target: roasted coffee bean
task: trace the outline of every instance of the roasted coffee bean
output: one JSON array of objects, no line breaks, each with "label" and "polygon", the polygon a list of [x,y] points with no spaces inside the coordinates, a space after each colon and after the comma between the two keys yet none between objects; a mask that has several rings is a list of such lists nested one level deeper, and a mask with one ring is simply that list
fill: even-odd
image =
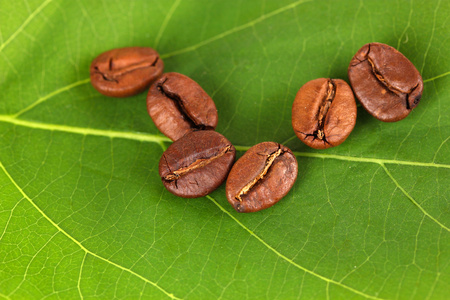
[{"label": "roasted coffee bean", "polygon": [[371,43],[363,46],[355,55],[351,61],[348,70],[348,74],[350,82],[356,97],[362,105],[371,115],[380,120],[386,122],[393,122],[398,121],[406,117],[418,104],[421,98],[423,87],[423,83],[421,75],[411,62],[402,54],[394,48],[384,44],[378,43]]},{"label": "roasted coffee bean", "polygon": [[125,97],[137,94],[143,91],[156,79],[163,73],[164,65],[157,52],[153,48],[139,47],[129,47],[125,48],[114,49],[103,53],[94,59],[90,67],[90,76],[92,85],[102,94],[113,97]]},{"label": "roasted coffee bean", "polygon": [[147,98],[147,108],[150,116],[159,130],[165,135],[174,141],[188,133],[195,130],[213,129],[217,126],[218,118],[217,110],[213,100],[209,96],[195,81],[184,75],[172,72],[165,74],[151,85]]},{"label": "roasted coffee bean", "polygon": [[194,198],[207,195],[213,191],[224,182],[235,160],[235,148],[223,135],[211,130],[204,130],[190,133],[171,144],[161,157],[159,164],[159,173],[163,183],[167,190],[178,196],[186,198]]},{"label": "roasted coffee bean", "polygon": [[324,149],[336,146],[344,142],[353,129],[356,122],[357,109],[353,93],[349,85],[344,81],[340,79],[332,79],[320,78],[308,82],[301,87],[296,96],[292,109],[292,126],[298,138],[307,145],[316,149]]},{"label": "roasted coffee bean", "polygon": [[297,161],[291,150],[284,146],[274,142],[264,142],[251,147],[235,164],[229,174],[226,185],[226,195],[229,202],[237,212],[255,212],[269,207],[275,204],[287,194],[292,187],[297,177],[298,169]]}]

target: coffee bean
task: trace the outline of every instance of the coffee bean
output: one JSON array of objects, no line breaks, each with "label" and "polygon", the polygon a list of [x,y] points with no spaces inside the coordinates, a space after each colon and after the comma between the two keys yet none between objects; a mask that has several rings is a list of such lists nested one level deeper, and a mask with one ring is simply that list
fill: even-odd
[{"label": "coffee bean", "polygon": [[298,169],[297,161],[291,150],[284,146],[274,142],[263,142],[252,147],[237,161],[231,170],[226,183],[226,195],[229,202],[237,212],[255,212],[269,207],[275,204],[287,194],[292,187],[297,177]]},{"label": "coffee bean", "polygon": [[307,145],[316,149],[324,149],[336,146],[344,142],[353,129],[356,122],[357,109],[353,93],[349,85],[344,81],[340,79],[332,79],[320,78],[308,82],[301,87],[296,96],[292,109],[292,126],[298,138]]},{"label": "coffee bean", "polygon": [[178,196],[186,198],[193,198],[207,195],[213,191],[224,182],[235,160],[235,148],[223,135],[211,130],[197,131],[190,133],[171,144],[161,157],[159,164],[159,173],[163,183],[167,190]]},{"label": "coffee bean", "polygon": [[153,48],[137,47],[129,47],[125,48],[114,49],[103,53],[93,60],[90,67],[90,76],[92,85],[102,94],[113,97],[125,97],[134,95],[143,91],[157,78],[163,73],[164,65],[157,52]]},{"label": "coffee bean", "polygon": [[165,74],[151,85],[147,98],[147,106],[148,112],[158,129],[165,135],[174,141],[180,138],[189,132],[196,130],[209,129],[213,129],[217,126],[218,118],[217,110],[213,100],[208,95],[195,81],[184,75],[172,72]]},{"label": "coffee bean", "polygon": [[356,96],[363,106],[371,115],[380,120],[386,122],[394,122],[405,118],[420,101],[423,89],[423,83],[421,75],[411,62],[402,54],[394,48],[384,44],[378,43],[371,43],[363,46],[355,55],[351,61],[348,70],[348,74],[351,85]]}]

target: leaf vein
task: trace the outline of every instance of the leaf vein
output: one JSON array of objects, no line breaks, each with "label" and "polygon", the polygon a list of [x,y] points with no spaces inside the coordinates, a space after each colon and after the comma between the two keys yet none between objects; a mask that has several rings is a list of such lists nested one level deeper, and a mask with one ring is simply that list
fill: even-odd
[{"label": "leaf vein", "polygon": [[0,236],[0,241],[2,240],[5,233],[6,233],[10,223],[12,217],[15,210],[18,205],[22,202],[23,198],[19,200],[10,211],[10,213],[8,219],[6,223],[3,231],[1,235]]},{"label": "leaf vein", "polygon": [[436,15],[439,9],[441,2],[440,0],[439,0],[434,11],[433,22],[433,26],[431,30],[431,32],[430,39],[424,54],[422,67],[420,72],[423,74],[423,70],[425,66],[425,64],[427,60],[427,56],[433,40],[436,26]]},{"label": "leaf vein", "polygon": [[174,13],[176,9],[179,5],[181,1],[182,0],[176,0],[171,7],[164,20],[162,24],[155,40],[154,47],[157,48],[158,46],[163,33],[164,33],[166,27]]},{"label": "leaf vein", "polygon": [[450,75],[450,71],[446,72],[441,74],[428,79],[423,80],[424,83],[430,82],[443,77]]},{"label": "leaf vein", "polygon": [[81,290],[81,283],[82,273],[84,266],[85,261],[88,253],[86,251],[85,254],[83,257],[83,258],[82,262],[80,266],[80,270],[77,283],[77,289],[80,296],[80,299],[84,300],[84,297]]},{"label": "leaf vein", "polygon": [[8,296],[1,293],[0,292],[0,297],[4,298],[5,299],[9,300],[12,299]]},{"label": "leaf vein", "polygon": [[435,218],[428,213],[413,197],[409,195],[409,194],[397,181],[389,171],[383,163],[381,163],[381,166],[384,170],[388,176],[393,182],[410,201],[417,207],[421,210],[424,215],[425,215],[437,224],[442,228],[450,232],[450,229],[443,224],[441,223]]},{"label": "leaf vein", "polygon": [[18,291],[23,284],[26,280],[30,266],[42,250],[46,248],[46,247],[53,239],[58,233],[58,231],[56,231],[41,247],[31,258],[26,267],[23,277],[21,281],[16,287],[13,291],[12,290],[8,296],[12,296],[16,291]]},{"label": "leaf vein", "polygon": [[31,13],[21,26],[1,45],[0,46],[0,52],[12,41],[17,37],[32,20],[53,0],[47,0],[41,4],[33,13]]},{"label": "leaf vein", "polygon": [[334,280],[326,277],[308,269],[300,265],[284,255],[271,246],[269,244],[247,227],[218,203],[215,199],[208,195],[209,196],[205,196],[214,203],[221,211],[227,215],[234,221],[242,228],[246,231],[253,237],[261,243],[267,248],[274,253],[279,257],[287,262],[293,266],[307,273],[324,281],[328,284],[331,283],[337,286],[341,287],[361,296],[372,299],[380,299],[380,298],[367,294],[351,287]]},{"label": "leaf vein", "polygon": [[[0,122],[10,123],[19,126],[42,130],[66,132],[83,135],[90,135],[114,138],[119,138],[139,141],[144,142],[154,142],[158,144],[165,150],[166,148],[164,144],[166,142],[172,142],[167,137],[145,133],[139,133],[120,131],[95,129],[63,125],[42,123],[17,119],[11,116],[5,115],[0,115]],[[361,157],[356,157],[339,155],[304,152],[296,152],[295,150],[294,155],[300,157],[318,158],[327,159],[333,159],[347,161],[381,164],[390,164],[405,165],[419,167],[430,167],[450,169],[450,164],[438,164],[433,162],[429,163],[425,162],[408,161],[404,161],[392,159],[381,159]],[[247,146],[234,145],[237,151],[246,151],[251,147]]]},{"label": "leaf vein", "polygon": [[106,137],[113,139],[114,138],[119,138],[139,141],[144,142],[154,142],[160,145],[164,149],[163,143],[171,141],[167,137],[143,133],[125,132],[109,130],[95,129],[71,126],[54,124],[49,124],[23,120],[21,119],[17,119],[11,116],[4,115],[0,115],[0,122],[4,122],[13,124],[19,126],[50,131],[55,131],[71,133],[83,135],[90,135]]},{"label": "leaf vein", "polygon": [[450,140],[450,136],[449,136],[443,141],[442,142],[436,151],[434,156],[433,159],[433,163],[436,160],[437,156],[440,151],[442,147],[446,142]]},{"label": "leaf vein", "polygon": [[221,39],[234,33],[251,27],[267,19],[284,12],[288,10],[292,9],[301,4],[312,1],[310,0],[300,0],[275,10],[267,14],[264,14],[257,18],[249,22],[226,31],[212,37],[196,44],[188,47],[171,52],[161,56],[163,59],[182,54],[194,51],[199,48]]},{"label": "leaf vein", "polygon": [[72,83],[54,91],[38,99],[12,116],[12,117],[16,118],[26,112],[32,109],[43,102],[59,94],[69,90],[73,88],[87,83],[90,82],[90,78],[85,78],[87,79],[80,80],[76,82]]},{"label": "leaf vein", "polygon": [[17,183],[12,177],[10,173],[7,171],[2,162],[0,162],[0,168],[8,178],[15,187],[22,195],[42,216],[61,233],[64,235],[77,245],[87,254],[89,254],[96,258],[114,266],[121,270],[129,273],[137,277],[145,282],[150,284],[162,292],[167,296],[172,299],[181,299],[168,292],[154,282],[137,273],[132,270],[118,264],[91,251],[84,246],[77,240],[52,220],[24,191]]}]

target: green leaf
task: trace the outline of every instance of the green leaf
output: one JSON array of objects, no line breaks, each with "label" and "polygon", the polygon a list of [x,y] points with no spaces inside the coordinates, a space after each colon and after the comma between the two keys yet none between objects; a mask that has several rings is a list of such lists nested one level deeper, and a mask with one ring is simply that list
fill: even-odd
[{"label": "green leaf", "polygon": [[[0,0],[0,299],[132,298],[180,299],[292,299],[296,298],[445,299],[448,295],[450,276],[450,57],[450,1],[210,1],[124,1]],[[197,81],[214,98],[219,114],[218,130],[237,146],[239,156],[252,145],[264,141],[276,141],[293,149],[299,161],[299,178],[290,193],[274,207],[254,214],[237,214],[227,202],[223,185],[209,196],[197,199],[179,199],[165,190],[158,175],[158,159],[170,143],[154,126],[146,111],[146,93],[125,99],[113,99],[100,95],[89,83],[89,65],[93,58],[108,49],[130,46],[150,46],[160,51],[167,71],[181,72]],[[420,70],[425,82],[421,104],[405,119],[396,123],[381,123],[359,107],[357,125],[348,139],[339,147],[320,151],[308,148],[296,138],[291,127],[291,108],[296,92],[307,81],[321,77],[347,79],[347,67],[353,55],[364,43],[381,42],[398,48]]]}]

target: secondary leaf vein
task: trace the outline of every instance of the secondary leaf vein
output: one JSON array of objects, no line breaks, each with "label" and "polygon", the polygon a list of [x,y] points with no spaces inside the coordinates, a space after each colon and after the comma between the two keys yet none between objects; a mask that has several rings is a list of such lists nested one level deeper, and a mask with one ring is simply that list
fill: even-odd
[{"label": "secondary leaf vein", "polygon": [[158,46],[163,33],[164,33],[166,27],[174,13],[179,4],[180,4],[181,0],[176,0],[171,7],[164,20],[161,26],[154,43],[154,48],[157,48]]},{"label": "secondary leaf vein", "polygon": [[422,211],[422,213],[432,220],[442,228],[450,232],[450,229],[436,219],[432,216],[424,209],[422,207],[414,198],[410,196],[408,192],[401,186],[389,171],[383,163],[380,164],[388,176],[393,182],[412,203]]},{"label": "secondary leaf vein", "polygon": [[43,102],[61,93],[69,90],[73,88],[87,83],[90,82],[90,78],[85,78],[87,79],[80,80],[56,90],[38,99],[37,100],[15,114],[11,116],[15,118],[32,109]]},{"label": "secondary leaf vein", "polygon": [[284,255],[271,246],[260,237],[242,223],[235,217],[219,204],[215,199],[208,195],[209,196],[205,196],[214,203],[221,211],[227,215],[234,221],[242,228],[246,231],[253,237],[261,243],[267,248],[281,258],[290,264],[303,271],[328,283],[327,284],[331,283],[341,287],[361,296],[371,299],[382,299],[377,297],[370,295],[355,289],[342,283],[326,277],[312,271],[300,265]]},{"label": "secondary leaf vein", "polygon": [[450,71],[444,73],[431,78],[423,80],[424,83],[430,82],[443,77],[450,75]]},{"label": "secondary leaf vein", "polygon": [[312,1],[310,0],[302,0],[295,2],[275,10],[267,14],[264,14],[257,18],[249,22],[231,29],[227,31],[221,33],[208,39],[191,46],[171,52],[161,56],[161,58],[168,58],[177,55],[182,54],[193,51],[201,47],[221,39],[234,33],[251,27],[269,18],[279,14],[285,11],[292,9],[301,4]]},{"label": "secondary leaf vein", "polygon": [[31,13],[21,26],[1,45],[0,46],[0,52],[12,41],[17,37],[17,35],[21,33],[28,24],[32,21],[34,17],[40,13],[52,0],[46,0],[32,13]]},{"label": "secondary leaf vein", "polygon": [[80,270],[77,283],[77,289],[80,296],[80,299],[84,300],[84,297],[81,290],[81,283],[82,273],[84,266],[85,261],[88,253],[86,251],[85,254],[83,257],[82,264],[81,262]]},{"label": "secondary leaf vein", "polygon": [[85,247],[77,240],[68,233],[57,224],[43,211],[41,209],[24,191],[17,183],[6,169],[0,160],[0,168],[8,178],[11,182],[22,195],[42,216],[61,233],[64,235],[77,245],[86,253],[116,267],[137,277],[147,283],[148,283],[159,290],[172,299],[181,299],[168,292],[154,282],[135,272],[131,270],[105,258],[91,251]]}]

